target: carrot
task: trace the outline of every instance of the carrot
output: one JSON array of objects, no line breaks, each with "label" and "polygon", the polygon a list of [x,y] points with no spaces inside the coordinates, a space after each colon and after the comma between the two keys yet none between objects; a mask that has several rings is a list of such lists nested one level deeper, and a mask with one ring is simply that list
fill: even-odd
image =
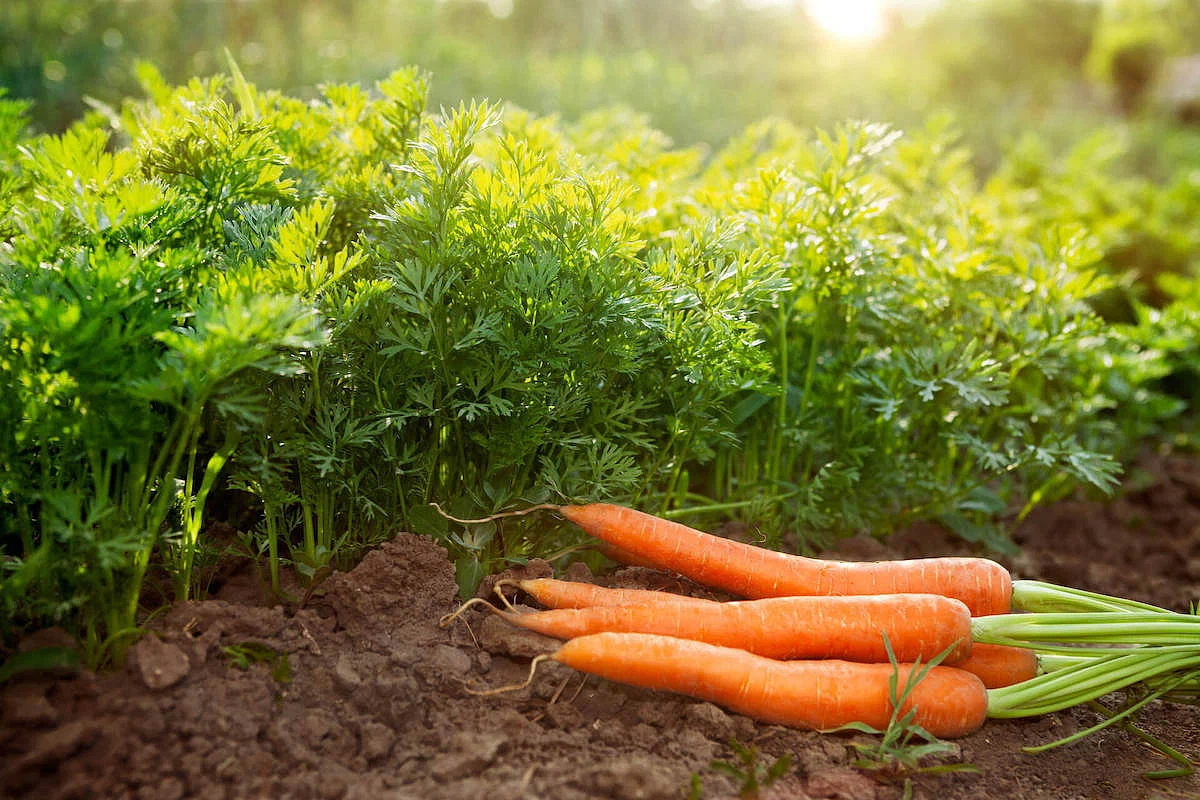
[{"label": "carrot", "polygon": [[[626,605],[636,603],[679,603],[695,605],[716,604],[714,601],[655,590],[624,588],[609,588],[583,582],[558,580],[550,578],[518,580],[516,585],[543,605],[554,609],[614,605]],[[505,584],[497,584],[498,589]]]},{"label": "carrot", "polygon": [[[827,731],[856,721],[882,730],[888,726],[893,710],[888,682],[897,671],[890,663],[863,664],[836,660],[814,661],[777,661],[732,648],[658,635],[608,632],[571,639],[548,657],[578,670],[639,687],[669,691],[712,702],[761,721]],[[917,683],[901,710],[915,708],[914,722],[939,738],[965,736],[981,727],[988,713],[988,695],[981,681],[972,674],[952,667],[935,666]],[[898,668],[898,686],[904,687],[914,666],[902,663]]]},{"label": "carrot", "polygon": [[888,662],[885,635],[898,661],[928,660],[948,650],[946,664],[966,657],[971,650],[970,613],[960,601],[936,595],[907,594],[858,597],[815,597],[797,596],[722,603],[668,595],[685,601],[663,600],[524,613],[492,609],[509,622],[556,638],[567,639],[603,632],[622,632],[656,634],[743,649],[772,659],[840,659],[863,662]]},{"label": "carrot", "polygon": [[681,524],[627,508],[601,503],[554,507],[558,512],[593,536],[668,570],[674,570],[700,583],[748,598],[794,595],[864,595],[906,593],[939,594],[959,599],[977,616],[1005,613],[1011,608],[1012,578],[1000,564],[983,558],[935,558],[882,562],[846,562],[814,559],[782,553],[704,533]]},{"label": "carrot", "polygon": [[991,644],[973,643],[969,655],[953,664],[957,667],[978,676],[988,689],[1000,688],[1013,685],[1035,677],[1038,673],[1039,665],[1038,655],[1032,650],[1025,648]]}]

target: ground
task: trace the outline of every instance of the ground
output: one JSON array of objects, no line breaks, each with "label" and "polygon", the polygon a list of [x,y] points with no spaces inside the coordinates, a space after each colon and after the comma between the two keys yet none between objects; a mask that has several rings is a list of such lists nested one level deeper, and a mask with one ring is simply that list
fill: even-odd
[{"label": "ground", "polygon": [[[443,550],[429,540],[403,533],[347,573],[335,574],[301,610],[265,606],[232,580],[209,601],[179,605],[151,623],[155,634],[141,639],[125,669],[110,674],[26,675],[0,689],[0,795],[33,798],[386,798],[390,800],[548,798],[555,800],[684,798],[698,782],[704,798],[736,798],[737,783],[710,764],[733,760],[730,739],[756,746],[762,768],[788,754],[792,765],[762,798],[901,798],[903,780],[854,768],[855,744],[872,741],[862,735],[824,735],[757,723],[708,703],[618,686],[549,663],[528,689],[490,696],[470,695],[468,687],[507,685],[526,676],[530,657],[547,643],[480,615],[442,629],[437,621],[457,604],[452,569]],[[1007,563],[1019,577],[1035,577],[1180,608],[1200,597],[1200,463],[1184,458],[1149,458],[1115,501],[1073,498],[1035,512],[1014,533],[1024,552]],[[951,761],[975,766],[977,772],[912,776],[912,796],[953,800],[969,798],[1200,798],[1196,778],[1150,781],[1142,773],[1174,766],[1124,730],[1108,730],[1070,746],[1031,756],[1020,748],[1052,741],[1099,720],[1090,710],[1078,709],[1031,720],[989,722],[980,732],[958,741]],[[901,533],[886,544],[856,538],[838,549],[842,557],[892,557],[962,552],[961,543],[926,526]],[[1155,704],[1138,724],[1194,759],[1200,759],[1200,707]],[[237,668],[225,648],[256,642],[286,655],[291,679],[269,662]],[[634,568],[595,578],[598,582],[695,590],[665,574]],[[594,579],[577,566],[571,577]]]}]

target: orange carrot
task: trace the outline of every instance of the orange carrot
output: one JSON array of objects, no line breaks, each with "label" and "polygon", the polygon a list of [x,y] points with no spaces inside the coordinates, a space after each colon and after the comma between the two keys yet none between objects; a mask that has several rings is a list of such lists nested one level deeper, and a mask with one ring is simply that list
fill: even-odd
[{"label": "orange carrot", "polygon": [[[640,687],[670,691],[711,702],[762,721],[825,731],[856,721],[882,730],[887,727],[893,711],[888,681],[896,672],[890,663],[865,664],[834,660],[816,661],[777,661],[740,650],[664,636],[632,633],[600,633],[570,640],[549,657],[581,671]],[[962,737],[980,728],[986,719],[988,699],[983,683],[972,674],[952,667],[934,666],[914,688],[903,708],[915,707],[915,722],[938,738]],[[898,686],[903,690],[913,666],[900,664]]]},{"label": "orange carrot", "polygon": [[863,595],[905,593],[940,594],[962,600],[975,616],[1003,613],[1010,610],[1012,587],[1010,574],[998,563],[982,558],[935,558],[882,562],[845,562],[813,559],[778,552],[708,534],[674,522],[623,507],[600,503],[578,506],[559,506],[556,510],[590,534],[663,568],[674,570],[702,584],[751,598],[793,595]]},{"label": "orange carrot", "polygon": [[988,689],[1007,687],[1035,677],[1038,673],[1038,656],[1033,650],[1017,647],[979,643],[973,643],[968,657],[953,664],[958,668],[968,671],[980,678]]},{"label": "orange carrot", "polygon": [[613,605],[623,605],[648,602],[655,603],[716,604],[714,601],[661,591],[629,588],[609,588],[583,582],[558,580],[550,578],[519,580],[516,585],[544,606],[555,609]]},{"label": "orange carrot", "polygon": [[818,597],[798,596],[723,603],[687,598],[684,603],[668,600],[533,612],[495,611],[509,622],[563,640],[601,632],[626,632],[664,635],[742,649],[773,659],[840,659],[863,662],[888,662],[885,634],[898,661],[926,661],[950,649],[946,663],[964,659],[971,650],[970,615],[964,604],[954,599],[933,595],[908,594],[855,597]]}]

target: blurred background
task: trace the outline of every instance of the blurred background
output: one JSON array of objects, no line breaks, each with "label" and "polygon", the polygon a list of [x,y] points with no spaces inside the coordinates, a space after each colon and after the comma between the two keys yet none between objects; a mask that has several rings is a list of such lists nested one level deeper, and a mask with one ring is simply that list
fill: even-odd
[{"label": "blurred background", "polygon": [[945,114],[962,130],[983,174],[1032,133],[1049,150],[1066,148],[1097,127],[1120,125],[1130,163],[1139,172],[1168,174],[1183,160],[1200,159],[1200,38],[1200,0],[587,0],[5,0],[0,5],[0,84],[13,96],[35,100],[33,119],[39,131],[61,131],[94,101],[113,104],[137,89],[133,67],[140,58],[154,63],[171,83],[226,70],[226,49],[253,83],[305,96],[323,82],[373,82],[401,65],[416,64],[434,74],[432,107],[474,97],[501,99],[540,113],[558,112],[570,120],[598,107],[622,105],[644,113],[679,144],[718,144],[750,122],[776,115],[810,128],[858,117],[909,128]]}]

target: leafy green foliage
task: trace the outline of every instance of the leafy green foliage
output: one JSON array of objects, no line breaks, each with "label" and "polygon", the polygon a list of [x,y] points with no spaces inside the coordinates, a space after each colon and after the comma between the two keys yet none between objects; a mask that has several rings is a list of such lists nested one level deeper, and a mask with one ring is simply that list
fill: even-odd
[{"label": "leafy green foliage", "polygon": [[[966,158],[934,159],[932,153],[954,152],[952,135],[940,130],[894,154],[898,134],[878,126],[848,126],[812,144],[790,126],[778,123],[750,129],[726,148],[692,190],[695,201],[736,212],[743,222],[742,241],[770,252],[781,263],[788,289],[757,312],[760,337],[773,353],[774,385],[746,394],[733,412],[742,445],[722,452],[704,492],[732,498],[784,498],[782,523],[800,523],[804,532],[882,531],[915,519],[938,519],[969,540],[995,548],[1008,547],[993,523],[1011,503],[1063,478],[1109,489],[1118,470],[1103,439],[1102,410],[1115,404],[1103,393],[1108,368],[1099,360],[1123,349],[1087,303],[1106,286],[1086,240],[1054,228],[1030,242],[980,218]],[[761,521],[762,505],[751,507]]]},{"label": "leafy green foliage", "polygon": [[[0,436],[6,466],[0,484],[0,526],[8,556],[3,593],[6,626],[49,619],[79,630],[91,666],[122,655],[125,637],[136,626],[141,584],[156,552],[183,599],[192,592],[192,565],[207,496],[235,448],[240,426],[256,421],[262,405],[254,375],[295,373],[290,353],[316,346],[322,339],[315,311],[284,292],[263,293],[251,271],[214,269],[222,245],[210,226],[195,223],[233,214],[231,197],[248,185],[247,199],[272,180],[273,161],[255,178],[246,178],[244,156],[262,139],[253,131],[245,148],[171,148],[177,139],[144,149],[145,160],[131,149],[109,150],[107,134],[81,125],[60,137],[39,138],[21,146],[14,164],[25,186],[11,212],[12,233],[0,251],[0,370],[4,381]],[[201,131],[229,120],[228,108],[198,106],[186,130]],[[201,177],[172,186],[163,181],[187,174]],[[168,171],[163,153],[173,152]]]},{"label": "leafy green foliage", "polygon": [[79,652],[74,648],[49,646],[12,654],[0,664],[0,685],[23,672],[32,671],[65,670],[74,671],[80,667]]},{"label": "leafy green foliage", "polygon": [[[768,267],[760,253],[735,253],[729,236],[707,225],[681,230],[671,245],[648,248],[634,231],[625,205],[628,191],[614,177],[584,165],[544,122],[517,115],[502,121],[494,107],[462,107],[427,125],[401,168],[408,190],[384,207],[365,234],[366,258],[386,287],[370,329],[346,324],[343,351],[362,381],[359,412],[380,423],[368,433],[385,455],[365,449],[361,460],[410,477],[399,492],[381,474],[378,504],[385,519],[432,500],[457,501],[453,508],[467,517],[490,513],[518,501],[544,499],[544,488],[566,497],[636,496],[678,470],[685,459],[725,434],[721,417],[724,403],[764,369],[755,349],[746,298],[771,292]],[[472,558],[460,563],[460,576],[478,562],[495,533],[477,527],[451,548]]]},{"label": "leafy green foliage", "polygon": [[[292,567],[307,589],[403,526],[435,536],[449,548],[464,596],[492,569],[570,547],[572,532],[539,528],[531,517],[453,527],[428,504],[468,519],[539,501],[613,499],[661,512],[738,509],[777,538],[786,529],[803,540],[936,519],[981,547],[1005,547],[1000,522],[1079,483],[1109,489],[1121,454],[1180,408],[1158,383],[1195,360],[1193,340],[1173,332],[1196,302],[1187,284],[1170,285],[1178,304],[1113,327],[1093,309],[1098,294],[1118,284],[1096,265],[1117,238],[1102,227],[1088,237],[1063,199],[1085,171],[1020,178],[1016,166],[981,186],[949,125],[938,123],[907,139],[880,125],[849,125],[814,138],[778,120],[752,125],[716,154],[675,146],[641,116],[619,109],[569,124],[484,102],[428,113],[429,77],[404,68],[371,89],[329,84],[310,102],[255,88],[233,63],[230,74],[172,87],[149,65],[137,70],[147,98],[91,115],[60,136],[28,136],[21,105],[0,100],[0,297],[0,603],[5,641],[27,626],[57,622],[78,633],[89,665],[119,661],[141,618],[140,600],[152,588],[181,600],[204,594],[211,499],[227,488],[249,492],[255,505],[237,534],[246,554],[267,559],[272,593],[282,598],[281,568]],[[1031,185],[1059,199],[1048,211],[1025,198]],[[1170,208],[1191,208],[1185,186]]]}]

